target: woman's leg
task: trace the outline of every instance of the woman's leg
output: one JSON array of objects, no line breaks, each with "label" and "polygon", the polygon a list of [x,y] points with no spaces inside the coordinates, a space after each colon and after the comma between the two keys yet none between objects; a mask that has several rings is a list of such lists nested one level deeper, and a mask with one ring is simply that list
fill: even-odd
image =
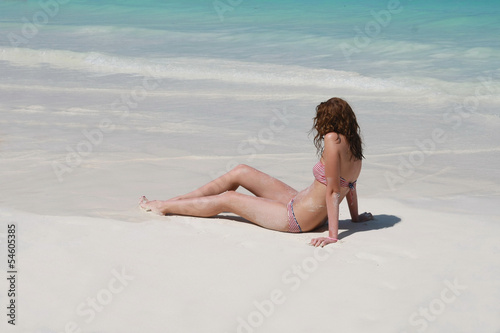
[{"label": "woman's leg", "polygon": [[176,200],[158,201],[148,201],[144,196],[140,204],[144,209],[148,209],[160,214],[169,214],[208,217],[214,216],[223,212],[230,212],[238,215],[256,224],[268,229],[280,231],[288,231],[288,219],[286,204],[269,199],[238,193],[231,190],[218,195],[214,195]]},{"label": "woman's leg", "polygon": [[227,191],[235,191],[240,185],[258,197],[270,199],[285,204],[289,202],[297,193],[297,191],[281,181],[247,165],[241,164],[236,167],[227,173],[192,192],[171,199],[168,201],[203,197],[221,194]]}]

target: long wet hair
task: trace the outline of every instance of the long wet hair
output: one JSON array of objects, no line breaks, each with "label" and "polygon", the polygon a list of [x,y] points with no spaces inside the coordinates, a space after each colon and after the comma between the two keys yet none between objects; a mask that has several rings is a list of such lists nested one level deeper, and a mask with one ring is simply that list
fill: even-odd
[{"label": "long wet hair", "polygon": [[318,155],[322,154],[324,148],[323,144],[324,136],[329,133],[333,132],[344,135],[348,141],[350,150],[354,158],[360,160],[364,158],[362,150],[362,140],[360,134],[360,129],[355,115],[352,109],[348,103],[342,99],[338,98],[332,98],[327,101],[320,103],[316,108],[316,115],[313,119],[314,121],[313,128],[310,130],[316,132],[314,139],[314,143],[317,149]]}]

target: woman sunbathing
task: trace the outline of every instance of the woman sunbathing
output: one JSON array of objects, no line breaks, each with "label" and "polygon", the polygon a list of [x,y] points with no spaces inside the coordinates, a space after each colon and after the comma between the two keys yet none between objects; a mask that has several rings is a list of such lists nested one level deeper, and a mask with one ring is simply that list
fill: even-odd
[{"label": "woman sunbathing", "polygon": [[[285,232],[307,232],[319,227],[328,217],[329,235],[312,239],[310,244],[321,247],[338,241],[339,204],[346,197],[352,222],[361,222],[373,219],[372,213],[358,214],[356,183],[361,171],[363,155],[362,150],[362,142],[356,117],[348,103],[340,98],[330,98],[332,99],[317,105],[313,128],[316,132],[314,143],[321,158],[313,168],[313,172],[315,179],[309,187],[299,192],[282,182],[258,170],[246,165],[239,165],[227,173],[192,192],[164,201],[150,201],[145,197],[141,198],[140,205],[143,209],[164,215],[168,214],[209,217],[225,212],[230,212],[238,215],[253,223],[268,229]],[[235,192],[240,185],[255,195],[254,196]]]}]

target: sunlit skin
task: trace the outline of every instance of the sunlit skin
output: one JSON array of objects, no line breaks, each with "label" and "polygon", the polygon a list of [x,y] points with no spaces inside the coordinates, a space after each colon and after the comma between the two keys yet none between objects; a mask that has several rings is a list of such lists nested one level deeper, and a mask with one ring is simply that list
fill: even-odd
[{"label": "sunlit skin", "polygon": [[[350,183],[358,179],[362,166],[362,160],[353,158],[346,136],[333,132],[324,135],[324,147],[321,160],[325,167],[326,186],[314,179],[310,186],[299,192],[281,181],[247,165],[239,165],[227,173],[203,186],[189,193],[164,201],[155,200],[150,202],[145,196],[141,198],[139,204],[144,209],[158,214],[165,215],[169,214],[202,217],[211,217],[224,212],[234,213],[262,227],[273,230],[287,232],[289,228],[287,205],[290,200],[294,199],[293,210],[303,232],[311,231],[323,224],[328,217],[329,231],[328,237],[313,238],[309,244],[318,247],[337,242],[338,238],[339,205],[346,197],[351,217],[353,222],[362,222],[374,219],[371,213],[358,214],[357,191],[339,185],[341,176]],[[240,186],[250,191],[254,195],[249,195],[235,192]]]}]

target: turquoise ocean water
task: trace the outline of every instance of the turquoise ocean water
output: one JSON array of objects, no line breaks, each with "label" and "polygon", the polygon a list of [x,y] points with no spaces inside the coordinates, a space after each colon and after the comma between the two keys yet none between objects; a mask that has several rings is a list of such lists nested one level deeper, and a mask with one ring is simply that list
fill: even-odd
[{"label": "turquoise ocean water", "polygon": [[0,47],[18,47],[37,50],[68,51],[83,53],[93,52],[104,56],[133,57],[138,63],[142,59],[162,59],[170,57],[200,57],[208,59],[228,59],[270,64],[291,65],[347,71],[375,77],[422,77],[462,81],[485,72],[497,72],[500,64],[500,4],[495,1],[422,1],[411,0],[391,1],[268,1],[247,0],[195,1],[163,1],[157,0],[135,1],[66,1],[47,0],[43,1],[0,1]]}]

